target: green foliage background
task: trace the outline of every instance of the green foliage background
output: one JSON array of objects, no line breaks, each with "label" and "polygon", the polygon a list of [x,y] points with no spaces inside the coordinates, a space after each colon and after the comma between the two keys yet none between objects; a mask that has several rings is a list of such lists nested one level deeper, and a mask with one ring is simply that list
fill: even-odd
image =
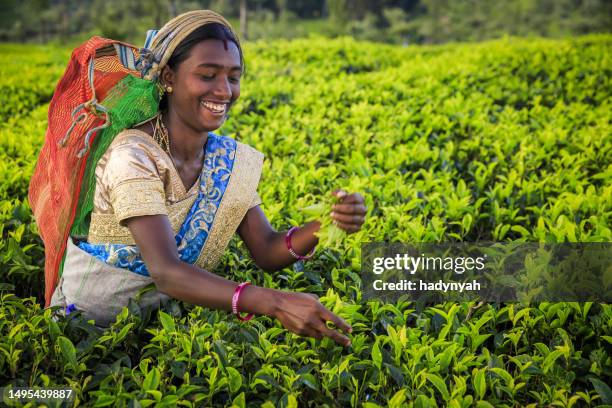
[{"label": "green foliage background", "polygon": [[[313,33],[333,37],[348,35],[358,39],[395,43],[439,43],[451,41],[475,41],[496,38],[505,35],[559,37],[612,31],[612,3],[607,0],[464,0],[458,1],[438,0],[192,0],[4,0],[0,11],[0,41],[41,42],[54,41],[71,43],[95,34],[110,38],[126,40],[135,44],[142,44],[146,30],[160,27],[166,21],[182,12],[197,9],[213,9],[229,19],[237,30],[250,40],[305,37]],[[247,28],[240,26],[241,3],[247,19]]]},{"label": "green foliage background", "polygon": [[248,74],[243,80],[242,97],[222,131],[265,152],[266,162],[259,189],[265,212],[279,230],[304,220],[299,210],[339,186],[365,194],[369,213],[362,232],[348,236],[338,248],[320,248],[315,260],[271,275],[256,268],[239,240],[232,241],[217,274],[275,288],[316,293],[326,306],[353,324],[352,348],[347,351],[328,340],[301,339],[265,316],[242,324],[229,314],[172,301],[160,313],[129,305],[109,330],[101,330],[78,317],[51,321],[51,310],[41,310],[43,249],[26,200],[28,183],[45,133],[47,105],[71,50],[49,46],[0,45],[0,218],[0,384],[18,386],[71,386],[81,406],[378,406],[594,406],[612,404],[611,378],[612,306],[605,304],[579,303],[503,304],[448,303],[426,308],[405,301],[387,305],[361,299],[359,265],[361,241],[437,242],[441,241],[518,240],[548,242],[611,241],[610,219],[612,198],[612,35],[594,35],[565,40],[524,40],[512,38],[478,44],[408,47],[387,46],[341,38],[250,43],[246,50]]}]

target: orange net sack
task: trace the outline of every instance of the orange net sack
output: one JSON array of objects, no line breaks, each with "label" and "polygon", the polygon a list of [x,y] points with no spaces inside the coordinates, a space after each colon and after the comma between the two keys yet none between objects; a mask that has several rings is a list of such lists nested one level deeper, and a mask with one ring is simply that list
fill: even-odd
[{"label": "orange net sack", "polygon": [[73,51],[67,68],[57,86],[48,110],[48,125],[43,145],[30,183],[28,198],[45,247],[45,307],[49,306],[54,291],[61,274],[68,236],[86,237],[88,233],[90,214],[93,208],[93,194],[95,190],[95,168],[98,161],[113,139],[120,131],[153,117],[157,112],[159,100],[158,88],[153,81],[141,79],[140,71],[136,69],[139,52],[136,47],[115,40],[93,37]]}]

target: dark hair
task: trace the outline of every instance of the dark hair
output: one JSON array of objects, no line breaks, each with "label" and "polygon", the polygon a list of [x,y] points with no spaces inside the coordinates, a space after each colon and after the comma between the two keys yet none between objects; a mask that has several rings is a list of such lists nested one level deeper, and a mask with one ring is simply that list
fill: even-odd
[{"label": "dark hair", "polygon": [[174,70],[185,60],[189,57],[192,48],[201,41],[208,39],[217,39],[223,41],[226,51],[228,48],[228,41],[233,42],[238,48],[240,56],[240,63],[244,74],[245,69],[244,64],[243,52],[237,39],[229,29],[229,28],[219,23],[211,23],[198,28],[188,35],[175,49],[167,63],[168,66]]},{"label": "dark hair", "polygon": [[[223,41],[226,51],[228,48],[228,41],[233,42],[238,48],[240,56],[240,62],[243,73],[245,72],[245,67],[242,49],[237,39],[227,27],[219,23],[210,23],[198,28],[188,35],[175,49],[168,61],[167,64],[173,71],[184,61],[188,58],[193,47],[201,41],[209,39],[217,39]],[[167,96],[163,95],[159,106],[161,110],[166,110],[167,106]]]}]

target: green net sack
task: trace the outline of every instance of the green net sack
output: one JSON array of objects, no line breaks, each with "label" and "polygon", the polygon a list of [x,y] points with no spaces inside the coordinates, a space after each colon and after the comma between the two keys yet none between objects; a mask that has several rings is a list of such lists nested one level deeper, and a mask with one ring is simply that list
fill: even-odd
[{"label": "green net sack", "polygon": [[110,125],[99,134],[92,144],[86,167],[74,222],[71,231],[71,236],[75,237],[86,238],[88,235],[96,183],[95,170],[98,162],[118,133],[126,129],[131,128],[151,118],[157,114],[161,95],[155,82],[128,75],[113,87],[102,102],[103,106],[109,110],[110,120]]}]

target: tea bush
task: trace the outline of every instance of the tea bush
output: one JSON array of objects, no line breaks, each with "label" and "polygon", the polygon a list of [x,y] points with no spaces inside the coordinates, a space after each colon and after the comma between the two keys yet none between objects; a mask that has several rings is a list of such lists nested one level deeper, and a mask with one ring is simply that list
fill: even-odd
[{"label": "tea bush", "polygon": [[217,274],[279,289],[312,292],[353,326],[352,348],[345,349],[328,340],[305,339],[284,330],[279,323],[263,315],[243,324],[227,313],[172,301],[158,311],[140,308],[136,300],[118,316],[111,328],[103,331],[76,314],[53,322],[50,309],[42,309],[42,269],[44,252],[27,201],[27,186],[45,132],[47,103],[68,59],[69,49],[0,44],[0,116],[0,216],[2,220],[0,247],[0,384],[16,386],[69,386],[75,390],[77,406],[186,406],[432,407],[602,406],[612,404],[612,305],[589,303],[492,304],[448,303],[425,307],[401,300],[392,305],[362,298],[360,287],[360,242],[371,241],[433,242],[468,241],[610,242],[612,186],[612,35],[594,35],[565,40],[505,39],[483,43],[401,48],[347,39],[314,39],[247,44],[247,74],[243,80],[242,96],[222,131],[263,151],[267,158],[259,188],[266,214],[278,229],[304,221],[302,209],[337,187],[363,192],[370,212],[362,231],[346,237],[339,246],[320,248],[314,260],[271,274],[256,268],[239,239],[232,240]]}]

